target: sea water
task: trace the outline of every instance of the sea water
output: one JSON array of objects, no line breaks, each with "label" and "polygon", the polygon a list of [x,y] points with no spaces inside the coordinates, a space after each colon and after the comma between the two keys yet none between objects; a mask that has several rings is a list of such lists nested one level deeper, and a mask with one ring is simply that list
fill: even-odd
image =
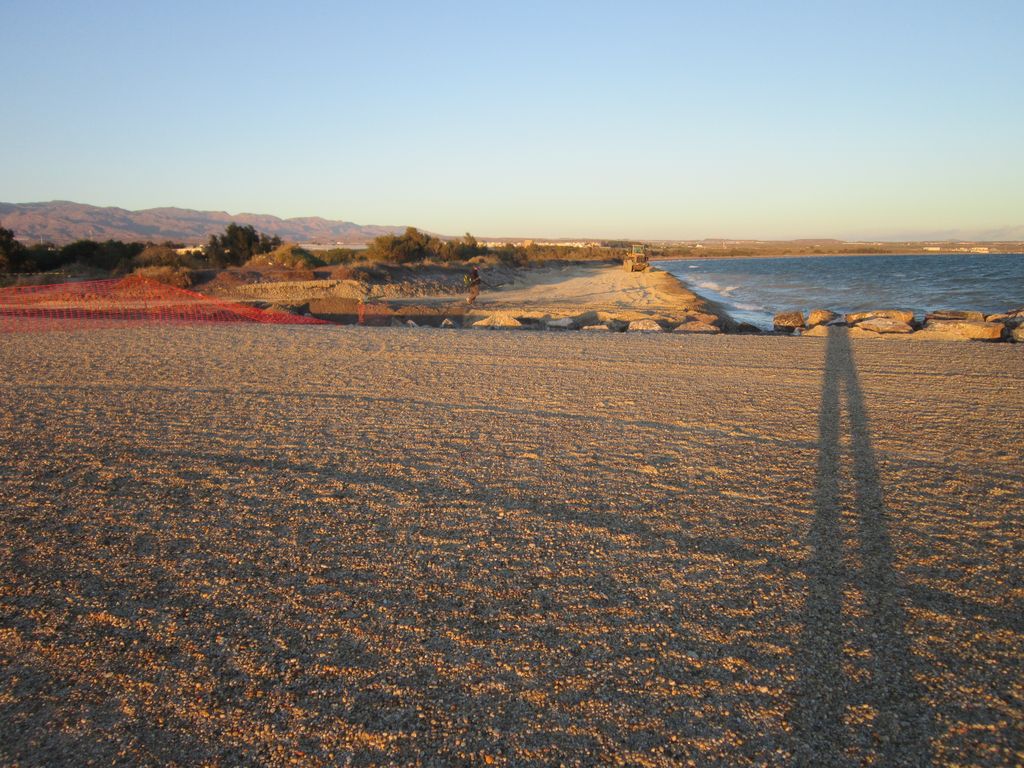
[{"label": "sea water", "polygon": [[735,320],[770,329],[774,313],[786,310],[830,309],[842,313],[888,308],[909,309],[919,314],[942,309],[978,310],[990,314],[1024,306],[1024,254],[931,254],[913,255],[703,259],[656,262],[657,266],[675,275],[698,294],[719,303]]}]

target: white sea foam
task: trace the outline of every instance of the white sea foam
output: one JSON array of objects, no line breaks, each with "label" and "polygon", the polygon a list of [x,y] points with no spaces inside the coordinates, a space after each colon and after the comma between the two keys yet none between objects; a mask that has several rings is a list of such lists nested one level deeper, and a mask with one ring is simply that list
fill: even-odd
[{"label": "white sea foam", "polygon": [[735,285],[725,286],[713,281],[699,281],[695,284],[700,288],[714,292],[722,296],[728,296],[739,287]]},{"label": "white sea foam", "polygon": [[698,281],[696,284],[698,288],[719,293],[721,293],[721,287],[718,283],[711,281]]}]

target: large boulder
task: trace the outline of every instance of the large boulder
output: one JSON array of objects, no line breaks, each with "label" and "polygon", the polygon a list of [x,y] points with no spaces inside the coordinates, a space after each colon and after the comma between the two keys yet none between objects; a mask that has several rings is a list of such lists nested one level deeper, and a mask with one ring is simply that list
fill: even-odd
[{"label": "large boulder", "polygon": [[776,331],[790,333],[796,329],[803,329],[805,326],[804,317],[801,311],[784,311],[776,314],[773,319],[773,326]]},{"label": "large boulder", "polygon": [[882,334],[859,326],[853,326],[847,332],[850,339],[879,339],[884,338]]},{"label": "large boulder", "polygon": [[719,327],[721,324],[721,319],[714,314],[701,312],[687,312],[685,316],[681,320],[682,323],[697,322],[712,326]]},{"label": "large boulder", "polygon": [[664,329],[653,319],[646,318],[644,319],[635,320],[630,322],[627,328],[627,332],[660,332]]},{"label": "large boulder", "polygon": [[440,327],[447,329],[455,328],[456,324],[449,318],[446,318],[441,322]]},{"label": "large boulder", "polygon": [[914,322],[914,312],[905,310],[883,309],[856,313],[850,313],[845,316],[846,323],[850,325],[855,325],[865,320],[879,318],[885,318],[899,321],[903,323],[910,324]]},{"label": "large boulder", "polygon": [[1013,329],[1011,333],[1011,338],[1016,342],[1020,343],[1024,343],[1024,325],[1020,325]]},{"label": "large boulder", "polygon": [[696,319],[687,319],[674,329],[672,333],[687,333],[710,334],[721,333],[720,329],[716,325]]},{"label": "large boulder", "polygon": [[1001,340],[1005,331],[1005,326],[1001,323],[994,323],[967,321],[943,320],[936,320],[930,322],[921,330],[914,334],[914,339],[927,340],[970,340],[997,341]]},{"label": "large boulder", "polygon": [[948,310],[940,310],[933,312],[927,313],[925,317],[925,324],[929,323],[933,321],[957,321],[980,322],[985,322],[986,319],[982,312],[976,311]]},{"label": "large boulder", "polygon": [[472,328],[489,329],[498,329],[521,328],[522,324],[510,313],[499,312],[477,321],[472,324]]},{"label": "large boulder", "polygon": [[809,328],[820,325],[826,325],[839,319],[839,315],[827,309],[813,309],[808,315],[806,324]]},{"label": "large boulder", "polygon": [[[815,337],[826,338],[832,333],[846,333],[850,339],[876,339],[891,338],[904,339],[913,336],[912,329],[904,324],[906,331],[883,331],[873,330],[863,323],[848,328],[836,328],[834,331],[832,326],[826,325],[817,325],[802,332],[802,337]],[[896,322],[886,320],[883,322]]]},{"label": "large boulder", "polygon": [[1024,324],[1024,313],[1020,314],[1008,313],[999,313],[984,317],[986,322],[1000,322],[1012,329]]},{"label": "large boulder", "polygon": [[861,321],[855,326],[860,329],[871,331],[881,334],[907,334],[912,333],[914,329],[909,324],[894,319],[883,317],[879,317]]}]

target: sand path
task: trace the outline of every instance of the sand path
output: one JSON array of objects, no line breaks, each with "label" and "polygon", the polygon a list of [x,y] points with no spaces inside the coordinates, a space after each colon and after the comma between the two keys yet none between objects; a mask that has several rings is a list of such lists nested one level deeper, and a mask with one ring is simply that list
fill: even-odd
[{"label": "sand path", "polygon": [[519,308],[556,313],[571,311],[595,311],[620,312],[632,310],[640,312],[678,313],[684,310],[706,311],[707,303],[666,272],[652,268],[644,272],[627,272],[622,267],[603,264],[570,264],[521,271],[511,285],[501,286],[499,290],[483,290],[477,303],[481,307],[504,309]]},{"label": "sand path", "polygon": [[518,765],[1012,765],[1021,762],[1024,477],[1019,466],[1024,434],[1024,347],[940,342],[916,347],[867,341],[732,336],[612,335],[398,329],[226,326],[0,334],[0,764]]}]

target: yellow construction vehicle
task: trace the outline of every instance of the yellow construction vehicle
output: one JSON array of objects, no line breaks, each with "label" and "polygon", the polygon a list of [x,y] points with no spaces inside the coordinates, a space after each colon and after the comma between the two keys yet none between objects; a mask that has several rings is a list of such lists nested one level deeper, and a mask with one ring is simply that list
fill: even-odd
[{"label": "yellow construction vehicle", "polygon": [[649,267],[649,261],[644,244],[636,244],[631,246],[631,250],[624,258],[623,263],[626,271],[633,272],[646,271]]}]

